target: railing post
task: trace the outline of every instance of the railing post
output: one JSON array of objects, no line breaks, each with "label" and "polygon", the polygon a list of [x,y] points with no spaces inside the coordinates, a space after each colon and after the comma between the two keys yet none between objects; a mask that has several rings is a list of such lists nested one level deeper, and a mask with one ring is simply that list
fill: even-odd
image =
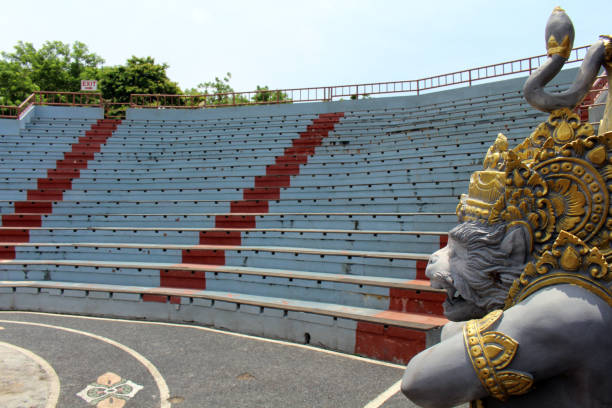
[{"label": "railing post", "polygon": [[471,69],[468,71],[469,75],[469,86],[473,85],[472,84],[472,71]]}]

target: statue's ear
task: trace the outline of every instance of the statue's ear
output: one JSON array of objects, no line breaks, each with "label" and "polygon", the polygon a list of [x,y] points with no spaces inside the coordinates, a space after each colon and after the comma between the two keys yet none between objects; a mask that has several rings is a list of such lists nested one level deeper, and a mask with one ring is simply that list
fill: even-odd
[{"label": "statue's ear", "polygon": [[512,264],[523,264],[527,261],[529,254],[529,249],[527,234],[523,226],[516,226],[508,231],[504,237],[500,246],[501,251],[506,255]]}]

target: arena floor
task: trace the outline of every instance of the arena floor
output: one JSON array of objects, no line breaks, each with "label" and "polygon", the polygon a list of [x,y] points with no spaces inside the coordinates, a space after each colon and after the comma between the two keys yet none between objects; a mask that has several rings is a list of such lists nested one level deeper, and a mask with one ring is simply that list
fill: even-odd
[{"label": "arena floor", "polygon": [[195,326],[51,314],[19,312],[0,312],[0,406],[5,407],[124,407],[128,408],[173,407],[179,408],[226,407],[385,407],[414,407],[398,390],[404,367],[306,346]]}]

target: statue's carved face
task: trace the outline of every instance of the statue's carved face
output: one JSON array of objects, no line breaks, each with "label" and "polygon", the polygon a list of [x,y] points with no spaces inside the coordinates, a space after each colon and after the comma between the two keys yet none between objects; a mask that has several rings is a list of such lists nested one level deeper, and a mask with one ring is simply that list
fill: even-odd
[{"label": "statue's carved face", "polygon": [[515,227],[507,229],[505,224],[486,225],[476,222],[464,222],[449,232],[448,245],[431,255],[425,274],[430,278],[432,287],[447,290],[447,298],[444,304],[445,314],[449,320],[460,321],[481,317],[491,310],[502,308],[510,287],[523,270],[529,258],[527,235],[523,227]]}]

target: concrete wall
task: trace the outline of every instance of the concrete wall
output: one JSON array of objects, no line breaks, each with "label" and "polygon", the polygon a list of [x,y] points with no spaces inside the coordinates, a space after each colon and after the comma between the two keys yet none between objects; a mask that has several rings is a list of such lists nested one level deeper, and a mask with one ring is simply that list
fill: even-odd
[{"label": "concrete wall", "polygon": [[101,119],[105,116],[103,108],[77,107],[47,106],[40,106],[36,105],[31,107],[23,113],[19,119],[0,119],[0,135],[17,135],[21,129],[25,128],[26,124],[35,119],[71,118],[72,119]]},{"label": "concrete wall", "polygon": [[15,135],[19,134],[20,125],[20,121],[15,119],[0,119],[0,135]]},{"label": "concrete wall", "polygon": [[52,106],[35,106],[33,114],[35,118],[46,119],[59,118],[82,119],[102,119],[104,116],[104,112],[103,108],[95,107],[74,107]]},{"label": "concrete wall", "polygon": [[[258,116],[281,115],[314,114],[337,112],[390,109],[432,104],[453,100],[478,97],[516,90],[521,90],[527,76],[471,86],[445,90],[418,95],[386,97],[356,100],[286,104],[280,105],[268,105],[198,109],[127,109],[127,119],[136,120],[201,120],[219,118],[229,118],[243,116]],[[563,84],[570,83],[577,74],[578,68],[563,70],[550,84]]]}]

